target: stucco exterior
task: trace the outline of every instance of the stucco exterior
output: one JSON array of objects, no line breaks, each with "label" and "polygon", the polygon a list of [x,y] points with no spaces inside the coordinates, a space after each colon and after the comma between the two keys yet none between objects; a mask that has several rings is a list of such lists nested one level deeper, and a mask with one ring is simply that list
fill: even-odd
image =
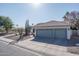
[{"label": "stucco exterior", "polygon": [[67,32],[67,39],[70,39],[72,34],[72,29],[71,31],[68,27]]}]

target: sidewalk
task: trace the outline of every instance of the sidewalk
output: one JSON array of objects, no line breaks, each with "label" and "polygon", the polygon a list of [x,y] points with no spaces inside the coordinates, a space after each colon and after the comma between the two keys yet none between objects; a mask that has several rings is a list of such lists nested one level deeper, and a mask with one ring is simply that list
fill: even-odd
[{"label": "sidewalk", "polygon": [[3,41],[9,43],[13,41],[13,40],[2,37],[0,37],[0,41]]},{"label": "sidewalk", "polygon": [[[58,56],[77,56],[77,54],[74,54],[67,52],[67,47],[64,47],[50,44],[43,43],[39,42],[32,41],[30,40],[34,38],[29,38],[31,39],[27,39],[23,41],[19,41],[18,43],[15,43],[15,45],[20,47],[34,51],[45,55],[55,56],[53,55]],[[12,40],[0,37],[0,41],[1,40],[9,42],[14,41]]]}]

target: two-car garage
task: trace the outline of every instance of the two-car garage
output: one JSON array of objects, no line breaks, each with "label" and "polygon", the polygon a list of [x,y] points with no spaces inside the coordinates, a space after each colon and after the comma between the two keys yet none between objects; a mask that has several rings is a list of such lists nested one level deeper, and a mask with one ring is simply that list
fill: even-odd
[{"label": "two-car garage", "polygon": [[40,38],[44,38],[55,39],[67,39],[67,30],[65,29],[58,28],[60,29],[40,29],[36,30],[36,36]]},{"label": "two-car garage", "polygon": [[70,31],[70,26],[68,22],[62,21],[52,21],[50,22],[42,23],[38,24],[34,27],[36,31],[36,37],[41,38],[54,39],[64,39],[62,40],[66,39],[70,39],[71,34]]}]

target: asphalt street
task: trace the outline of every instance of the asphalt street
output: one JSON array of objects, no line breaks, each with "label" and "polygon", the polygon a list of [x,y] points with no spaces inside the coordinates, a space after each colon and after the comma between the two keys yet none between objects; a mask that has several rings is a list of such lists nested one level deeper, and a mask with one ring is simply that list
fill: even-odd
[{"label": "asphalt street", "polygon": [[6,43],[7,42],[0,41],[0,56],[36,56],[40,54],[37,54],[29,50],[21,48],[17,46]]}]

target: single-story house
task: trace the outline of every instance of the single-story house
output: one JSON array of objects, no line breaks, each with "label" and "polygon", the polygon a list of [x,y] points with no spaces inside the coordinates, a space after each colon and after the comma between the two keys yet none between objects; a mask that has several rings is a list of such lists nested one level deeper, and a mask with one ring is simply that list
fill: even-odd
[{"label": "single-story house", "polygon": [[57,39],[70,39],[71,35],[70,25],[69,22],[65,21],[48,21],[50,22],[40,23],[34,26],[35,31],[36,33],[36,37],[40,38],[44,38]]}]

